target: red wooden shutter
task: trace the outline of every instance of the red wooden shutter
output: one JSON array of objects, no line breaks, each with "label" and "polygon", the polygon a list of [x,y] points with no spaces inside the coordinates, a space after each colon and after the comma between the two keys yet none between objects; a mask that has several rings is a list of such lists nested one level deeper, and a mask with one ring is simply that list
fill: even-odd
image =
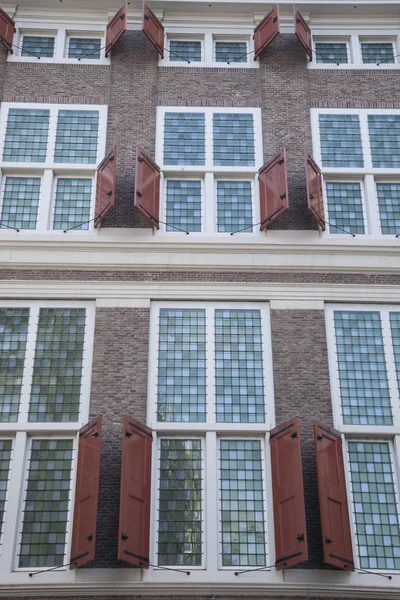
[{"label": "red wooden shutter", "polygon": [[293,6],[294,14],[294,23],[295,33],[300,43],[303,47],[310,60],[312,60],[312,39],[311,30],[299,11],[296,5]]},{"label": "red wooden shutter", "polygon": [[266,229],[275,219],[289,208],[286,160],[286,152],[284,149],[280,154],[262,167],[259,172],[260,210],[261,230]]},{"label": "red wooden shutter", "polygon": [[125,2],[121,8],[114,16],[109,23],[107,27],[106,34],[106,46],[105,55],[108,56],[113,48],[117,43],[127,29],[127,18],[128,2]]},{"label": "red wooden shutter", "polygon": [[97,227],[111,210],[115,203],[116,173],[116,162],[117,148],[115,145],[110,153],[103,160],[98,167],[97,172],[96,198],[95,213],[95,217],[94,226]]},{"label": "red wooden shutter", "polygon": [[149,568],[150,515],[151,472],[152,438],[152,430],[140,423],[125,416],[123,422],[122,461],[121,470],[120,507],[118,558],[136,566],[144,568]]},{"label": "red wooden shutter", "polygon": [[98,416],[81,429],[79,433],[78,463],[76,481],[74,513],[70,568],[74,569],[84,565],[95,557],[96,528],[100,473],[100,460],[102,429],[102,417]]},{"label": "red wooden shutter", "polygon": [[140,146],[136,146],[136,153],[135,193],[134,204],[151,223],[154,227],[159,228],[159,207],[160,185],[160,169],[142,149]]},{"label": "red wooden shutter", "polygon": [[254,59],[257,59],[279,34],[280,32],[279,7],[277,4],[257,26],[254,31],[254,46],[255,50]]},{"label": "red wooden shutter", "polygon": [[0,43],[5,47],[8,52],[13,53],[12,44],[15,31],[15,23],[4,10],[0,8]]},{"label": "red wooden shutter", "polygon": [[316,220],[323,232],[326,228],[323,193],[322,175],[320,168],[307,151],[305,151],[305,159],[306,177],[307,189],[308,207],[312,215]]},{"label": "red wooden shutter", "polygon": [[271,431],[270,438],[273,497],[275,533],[276,561],[276,568],[281,569],[294,566],[308,559],[308,553],[306,523],[300,435],[300,421],[297,416]]},{"label": "red wooden shutter", "polygon": [[317,473],[324,558],[326,563],[347,571],[354,571],[354,566],[345,477],[343,458],[342,441],[340,433],[324,424],[314,420],[314,436],[316,456]]},{"label": "red wooden shutter", "polygon": [[142,30],[153,45],[156,49],[159,55],[163,58],[164,56],[164,27],[156,16],[149,7],[145,1],[143,3],[142,26]]}]

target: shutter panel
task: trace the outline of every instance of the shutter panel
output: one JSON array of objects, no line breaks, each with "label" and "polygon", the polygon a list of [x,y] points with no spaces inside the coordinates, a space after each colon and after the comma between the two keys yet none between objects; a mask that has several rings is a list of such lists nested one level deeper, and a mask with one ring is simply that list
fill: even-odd
[{"label": "shutter panel", "polygon": [[116,162],[117,148],[115,145],[110,153],[105,158],[98,167],[97,172],[96,198],[95,213],[95,217],[94,226],[97,227],[111,210],[115,203],[116,175]]},{"label": "shutter panel", "polygon": [[259,172],[260,210],[261,230],[267,229],[265,228],[289,208],[286,160],[286,151],[284,150],[272,160],[261,168]]},{"label": "shutter panel", "polygon": [[113,48],[117,43],[127,29],[127,18],[128,2],[125,2],[121,8],[114,16],[109,23],[107,27],[106,34],[106,45],[105,56],[107,57],[110,53]]},{"label": "shutter panel", "polygon": [[76,482],[73,529],[71,552],[71,570],[82,566],[95,557],[96,528],[99,490],[100,470],[100,459],[102,432],[102,417],[98,416],[81,429],[79,434],[78,462]]},{"label": "shutter panel", "polygon": [[135,197],[134,198],[134,204],[150,222],[154,228],[159,228],[159,207],[160,185],[160,169],[142,149],[139,145],[136,149]]},{"label": "shutter panel", "polygon": [[136,566],[144,568],[149,568],[150,514],[151,470],[152,440],[152,430],[140,423],[125,416],[123,422],[122,458],[121,473],[120,510],[118,558]]},{"label": "shutter panel", "polygon": [[347,571],[354,571],[354,566],[345,477],[341,436],[339,432],[317,421],[314,421],[314,433],[321,522],[324,558],[326,563]]},{"label": "shutter panel", "polygon": [[326,230],[325,213],[324,206],[322,177],[321,170],[310,154],[305,151],[305,158],[306,178],[307,188],[308,208],[312,215],[316,220],[319,226],[324,231]]},{"label": "shutter panel", "polygon": [[312,60],[312,39],[311,30],[299,11],[296,5],[293,6],[294,14],[294,23],[295,33],[300,43],[303,47],[310,60]]},{"label": "shutter panel", "polygon": [[163,58],[164,56],[164,27],[156,16],[149,7],[145,1],[143,2],[142,31],[147,37],[156,49],[159,55]]},{"label": "shutter panel", "polygon": [[255,52],[254,59],[257,59],[279,34],[280,32],[279,7],[277,4],[257,26],[254,31],[254,44]]},{"label": "shutter panel", "polygon": [[300,421],[297,416],[270,431],[270,440],[273,496],[276,556],[276,568],[281,569],[294,566],[308,559],[308,553],[306,523],[300,435]]},{"label": "shutter panel", "polygon": [[13,53],[12,44],[15,31],[15,23],[4,10],[0,8],[0,43],[5,47],[8,52]]}]

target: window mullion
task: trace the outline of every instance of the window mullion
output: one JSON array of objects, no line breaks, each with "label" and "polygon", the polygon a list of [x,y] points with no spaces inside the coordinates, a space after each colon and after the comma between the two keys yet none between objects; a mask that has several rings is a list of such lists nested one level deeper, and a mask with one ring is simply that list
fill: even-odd
[{"label": "window mullion", "polygon": [[359,37],[357,34],[353,34],[350,39],[351,47],[352,62],[355,64],[362,64],[361,48],[360,43]]},{"label": "window mullion", "polygon": [[47,152],[47,163],[54,164],[55,151],[56,135],[57,130],[58,112],[59,114],[58,108],[50,108],[50,115],[49,130]]},{"label": "window mullion", "polygon": [[214,177],[213,173],[205,173],[203,188],[202,209],[202,231],[207,234],[211,235],[216,232],[216,205],[214,181]]},{"label": "window mullion", "polygon": [[65,57],[66,41],[66,28],[64,27],[60,27],[56,36],[55,57],[56,61],[64,58]]},{"label": "window mullion", "polygon": [[21,392],[20,408],[19,415],[19,422],[27,422],[29,409],[30,395],[32,383],[35,351],[37,335],[39,315],[39,306],[34,305],[30,307],[30,315],[27,341],[25,359],[24,374]]},{"label": "window mullion", "polygon": [[206,372],[207,376],[207,423],[216,423],[216,400],[215,396],[216,392],[215,379],[215,338],[214,315],[215,311],[214,307],[208,307],[206,311],[206,320],[207,324],[206,329],[206,346],[207,350],[206,354],[207,366]]},{"label": "window mullion", "polygon": [[382,327],[382,331],[384,343],[387,372],[391,402],[392,406],[393,422],[394,425],[400,425],[400,403],[396,371],[396,367],[393,350],[393,346],[389,314],[389,310],[381,311]]},{"label": "window mullion", "polygon": [[213,113],[212,109],[205,111],[205,157],[206,155],[205,166],[206,170],[211,170],[213,167]]},{"label": "window mullion", "polygon": [[203,565],[207,570],[208,575],[217,574],[220,561],[220,535],[221,527],[219,515],[219,489],[220,491],[218,450],[217,446],[218,440],[216,432],[208,432],[205,437],[204,462],[204,469],[203,473],[204,479],[204,510],[203,515],[204,545],[203,543],[204,553]]},{"label": "window mullion", "polygon": [[37,225],[37,231],[45,231],[52,228],[51,224],[52,222],[51,215],[52,200],[53,172],[47,168],[43,173],[42,180],[42,185],[40,198],[39,205],[39,209]]},{"label": "window mullion", "polygon": [[364,179],[364,198],[365,210],[367,217],[367,228],[369,233],[375,236],[379,236],[381,232],[377,196],[375,184],[375,180],[373,175],[366,175]]},{"label": "window mullion", "polygon": [[368,124],[368,117],[367,112],[361,111],[359,114],[361,135],[363,151],[364,161],[364,168],[368,169],[372,169],[372,161],[370,143]]}]

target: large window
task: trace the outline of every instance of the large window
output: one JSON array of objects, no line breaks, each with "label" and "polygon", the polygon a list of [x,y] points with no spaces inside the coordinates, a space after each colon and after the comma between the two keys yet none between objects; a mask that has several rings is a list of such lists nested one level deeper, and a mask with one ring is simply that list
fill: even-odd
[{"label": "large window", "polygon": [[400,234],[400,110],[381,109],[377,110],[312,109],[314,156],[322,170],[324,180],[327,220],[330,235],[343,235],[347,232],[358,235],[383,236],[395,236]]},{"label": "large window", "polygon": [[399,430],[400,420],[400,306],[387,307],[377,306],[332,306],[327,307],[326,313],[331,381],[335,426],[344,434],[350,507],[353,518],[353,537],[358,568],[363,569],[400,570],[400,535],[399,472],[400,442]]},{"label": "large window", "polygon": [[398,32],[394,30],[382,35],[368,36],[355,33],[336,35],[332,29],[327,35],[320,30],[313,33],[313,43],[314,51],[313,60],[310,64],[311,69],[317,67],[325,68],[381,68],[398,68],[400,48]]},{"label": "large window", "polygon": [[86,231],[93,226],[88,221],[94,216],[95,176],[97,166],[104,156],[105,146],[107,108],[102,106],[3,104],[1,115],[1,142],[2,153],[0,161],[1,177],[0,190],[0,231],[7,231],[11,229],[44,231],[48,230],[61,231],[72,228],[76,231]]}]

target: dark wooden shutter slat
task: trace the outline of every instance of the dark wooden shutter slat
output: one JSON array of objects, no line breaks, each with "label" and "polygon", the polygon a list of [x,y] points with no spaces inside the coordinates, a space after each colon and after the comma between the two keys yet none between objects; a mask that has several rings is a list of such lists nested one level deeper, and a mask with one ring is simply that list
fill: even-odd
[{"label": "dark wooden shutter slat", "polygon": [[270,431],[270,442],[275,533],[276,563],[276,569],[292,567],[308,559],[308,552],[303,478],[301,454],[300,421],[297,416]]},{"label": "dark wooden shutter slat", "polygon": [[307,188],[308,208],[313,217],[317,222],[322,231],[326,230],[325,214],[323,192],[322,174],[320,168],[309,153],[305,150],[305,158],[306,180]]},{"label": "dark wooden shutter slat", "polygon": [[337,431],[322,423],[314,420],[314,437],[320,509],[324,562],[347,571],[354,571],[354,565],[350,524],[344,466],[341,434]]},{"label": "dark wooden shutter slat", "polygon": [[140,146],[137,146],[136,151],[135,195],[134,198],[134,204],[147,219],[149,220],[153,227],[159,229],[159,212],[160,180],[160,169],[148,155],[144,152]]},{"label": "dark wooden shutter slat", "polygon": [[96,529],[98,502],[100,474],[100,461],[102,430],[102,417],[98,416],[82,428],[79,433],[78,462],[76,482],[73,529],[70,562],[70,568],[74,569],[84,565],[95,557]]},{"label": "dark wooden shutter slat", "polygon": [[115,203],[116,175],[117,152],[117,148],[115,145],[110,153],[103,160],[98,167],[97,172],[95,217],[94,226],[97,227],[111,210]]},{"label": "dark wooden shutter slat", "polygon": [[294,23],[295,33],[300,43],[303,47],[310,60],[312,60],[312,36],[311,31],[308,25],[302,16],[299,10],[296,5],[293,6],[294,14]]},{"label": "dark wooden shutter slat", "polygon": [[279,5],[276,5],[257,26],[254,31],[254,48],[255,50],[254,59],[257,59],[279,34],[280,32]]},{"label": "dark wooden shutter slat", "polygon": [[128,2],[125,2],[121,8],[117,12],[108,24],[106,32],[106,43],[105,56],[107,57],[127,29],[127,20]]},{"label": "dark wooden shutter slat", "polygon": [[265,229],[283,213],[289,208],[287,176],[286,159],[286,152],[284,149],[280,154],[262,167],[259,172],[260,204],[260,212],[261,230]]},{"label": "dark wooden shutter slat", "polygon": [[153,12],[149,7],[147,3],[144,0],[143,4],[142,21],[142,31],[150,41],[157,51],[159,55],[163,58],[164,56],[164,28],[162,24]]},{"label": "dark wooden shutter slat", "polygon": [[152,439],[152,430],[143,424],[125,416],[123,422],[122,458],[121,473],[120,506],[118,558],[136,566],[149,569],[150,517],[151,471]]},{"label": "dark wooden shutter slat", "polygon": [[13,54],[12,44],[15,31],[15,23],[11,17],[2,9],[0,7],[0,42],[6,49],[9,53]]}]

